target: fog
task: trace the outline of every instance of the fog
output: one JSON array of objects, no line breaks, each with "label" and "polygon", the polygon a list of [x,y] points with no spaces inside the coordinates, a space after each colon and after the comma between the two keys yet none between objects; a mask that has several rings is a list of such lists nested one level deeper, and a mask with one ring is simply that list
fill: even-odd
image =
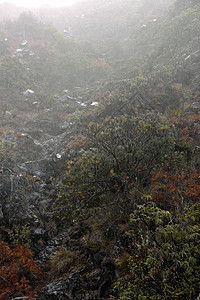
[{"label": "fog", "polygon": [[0,299],[76,300],[81,299],[100,300],[135,299],[185,299],[200,300],[200,233],[200,45],[199,29],[200,19],[200,0],[5,0],[0,0]]},{"label": "fog", "polygon": [[57,7],[68,6],[72,5],[76,2],[78,1],[74,0],[56,0],[33,0],[29,1],[21,0],[14,0],[6,1],[2,0],[1,2],[0,0],[0,4],[3,3],[11,3],[18,6],[31,7],[40,7],[44,6]]}]

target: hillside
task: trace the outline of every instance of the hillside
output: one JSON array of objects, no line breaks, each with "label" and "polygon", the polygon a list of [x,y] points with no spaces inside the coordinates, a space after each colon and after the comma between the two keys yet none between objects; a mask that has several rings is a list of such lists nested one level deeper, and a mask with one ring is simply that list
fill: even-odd
[{"label": "hillside", "polygon": [[0,239],[0,299],[42,299],[105,300],[159,299],[198,300],[200,293],[199,245],[200,217],[200,163],[199,159],[200,143],[200,39],[199,35],[200,5],[196,0],[158,0],[140,1],[120,0],[98,1],[83,0],[71,7],[53,10],[49,8],[13,16],[0,24]]}]

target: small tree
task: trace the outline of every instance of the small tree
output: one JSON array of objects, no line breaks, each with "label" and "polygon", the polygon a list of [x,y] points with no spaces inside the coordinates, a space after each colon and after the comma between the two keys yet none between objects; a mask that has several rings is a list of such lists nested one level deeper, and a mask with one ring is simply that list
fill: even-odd
[{"label": "small tree", "polygon": [[122,194],[125,199],[130,200],[131,198],[130,192],[133,187],[142,188],[149,185],[152,172],[159,164],[165,160],[173,149],[173,144],[174,137],[173,128],[159,121],[159,116],[151,114],[147,114],[141,117],[124,116],[113,118],[108,118],[101,124],[95,123],[91,123],[88,128],[83,134],[84,143],[79,148],[78,152],[76,148],[80,141],[78,140],[69,151],[70,154],[72,149],[77,151],[73,158],[67,162],[67,169],[63,189],[56,203],[57,208],[56,213],[59,218],[66,218],[67,214],[71,216],[71,210],[75,211],[78,208],[100,204],[100,196],[107,193],[117,193]]}]

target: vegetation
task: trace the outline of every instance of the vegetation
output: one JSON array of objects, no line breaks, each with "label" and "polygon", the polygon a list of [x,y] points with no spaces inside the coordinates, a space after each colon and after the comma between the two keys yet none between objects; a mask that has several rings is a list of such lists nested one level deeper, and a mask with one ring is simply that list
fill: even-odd
[{"label": "vegetation", "polygon": [[144,116],[137,117],[125,115],[120,117],[108,118],[101,124],[95,123],[91,123],[82,136],[78,136],[77,139],[69,149],[78,147],[78,155],[67,163],[67,171],[63,189],[57,201],[58,206],[60,210],[54,213],[60,219],[65,220],[69,214],[71,218],[76,209],[80,210],[101,203],[101,197],[109,192],[116,194],[120,194],[127,199],[131,200],[131,193],[133,188],[140,191],[141,189],[150,185],[150,179],[152,174],[161,163],[168,159],[173,150],[174,140],[173,126],[169,126],[159,122],[158,116],[152,114],[148,114]]},{"label": "vegetation", "polygon": [[195,299],[199,290],[199,203],[195,205],[187,212],[174,220],[169,212],[159,208],[151,201],[147,201],[143,205],[139,205],[137,209],[130,216],[130,221],[133,226],[133,230],[129,233],[133,237],[132,248],[132,253],[129,259],[130,275],[128,280],[127,287],[123,286],[123,282],[116,283],[115,288],[120,290],[120,299],[188,299],[190,298]]},{"label": "vegetation", "polygon": [[[135,299],[188,299],[196,300],[200,291],[200,244],[200,165],[199,161],[200,125],[199,101],[200,59],[200,42],[199,38],[200,6],[198,1],[177,0],[173,2],[164,0],[138,1],[96,1],[92,3],[88,0],[78,4],[81,18],[73,10],[54,17],[54,23],[58,28],[39,22],[32,14],[23,13],[18,19],[0,24],[0,112],[2,119],[0,123],[0,156],[1,160],[0,187],[6,186],[4,169],[8,172],[12,188],[12,170],[4,168],[5,163],[15,162],[19,156],[25,155],[26,151],[18,151],[20,132],[18,123],[33,123],[35,127],[30,133],[32,146],[43,133],[40,127],[37,133],[37,120],[48,121],[49,128],[55,124],[47,118],[47,111],[63,125],[61,135],[68,128],[74,128],[67,142],[57,147],[67,158],[64,175],[53,175],[47,181],[47,189],[55,183],[52,194],[56,194],[58,186],[60,191],[49,206],[42,208],[51,210],[51,220],[57,224],[56,232],[79,228],[77,236],[73,238],[72,249],[67,241],[51,256],[49,277],[57,277],[77,268],[78,264],[86,266],[81,276],[89,281],[85,273],[91,266],[88,261],[96,255],[96,263],[101,281],[103,276],[100,270],[104,262],[101,255],[112,257],[120,277],[115,279],[113,268],[108,277],[110,299],[130,300]],[[36,297],[40,289],[41,271],[32,253],[31,227],[8,222],[1,229],[3,233],[0,242],[0,299],[10,299],[18,294],[28,297]],[[25,176],[23,189],[27,192],[35,186],[43,183],[39,177]],[[0,205],[11,205],[12,192],[8,202],[4,204],[3,191]],[[63,25],[74,34],[61,33]],[[101,240],[89,238],[97,232]],[[95,285],[100,290],[102,282]],[[18,182],[22,182],[21,173]],[[77,246],[78,239],[81,246]]]},{"label": "vegetation", "polygon": [[[38,265],[34,259],[34,254],[30,249],[25,246],[19,245],[11,246],[7,243],[0,240],[0,299],[5,300],[16,295],[17,292],[22,292],[24,296],[32,297],[36,296],[41,288],[37,281],[41,281],[43,278],[42,272],[40,270]],[[34,289],[34,284],[36,286]]]}]

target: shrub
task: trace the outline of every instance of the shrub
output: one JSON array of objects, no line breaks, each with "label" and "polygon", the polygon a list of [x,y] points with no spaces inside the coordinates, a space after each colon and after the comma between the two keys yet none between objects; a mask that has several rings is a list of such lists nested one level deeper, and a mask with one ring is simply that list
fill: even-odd
[{"label": "shrub", "polygon": [[[77,146],[74,142],[74,150],[77,154],[72,159],[67,161],[67,171],[65,175],[64,185],[55,205],[56,209],[55,215],[60,219],[73,218],[72,213],[78,209],[80,214],[80,209],[98,205],[101,203],[101,196],[107,193],[121,193],[125,199],[131,199],[130,190],[134,187],[142,188],[149,185],[152,172],[164,161],[168,158],[174,147],[174,128],[160,121],[158,115],[151,114],[147,114],[139,117],[125,115],[120,117],[112,118],[107,118],[102,124],[91,123],[88,128],[83,134],[85,137],[84,142],[84,146],[77,151]],[[72,150],[70,147],[69,156]]]},{"label": "shrub", "polygon": [[36,288],[31,286],[36,284],[37,281],[42,279],[42,274],[37,263],[36,262],[33,257],[33,252],[28,248],[21,245],[17,245],[9,246],[7,243],[0,240],[0,299],[5,300],[15,295],[16,292],[22,292],[24,296],[34,297],[40,289],[40,286],[36,287]]},{"label": "shrub", "polygon": [[126,279],[117,283],[115,287],[120,293],[120,299],[177,299],[181,300],[190,299],[196,299],[200,289],[200,240],[199,236],[200,230],[199,216],[200,208],[200,203],[194,206],[187,212],[174,221],[170,213],[159,208],[153,203],[149,201],[142,205],[139,205],[137,210],[131,214],[130,219],[133,228],[132,235],[133,239],[132,248],[133,252],[129,261],[130,275]]}]

